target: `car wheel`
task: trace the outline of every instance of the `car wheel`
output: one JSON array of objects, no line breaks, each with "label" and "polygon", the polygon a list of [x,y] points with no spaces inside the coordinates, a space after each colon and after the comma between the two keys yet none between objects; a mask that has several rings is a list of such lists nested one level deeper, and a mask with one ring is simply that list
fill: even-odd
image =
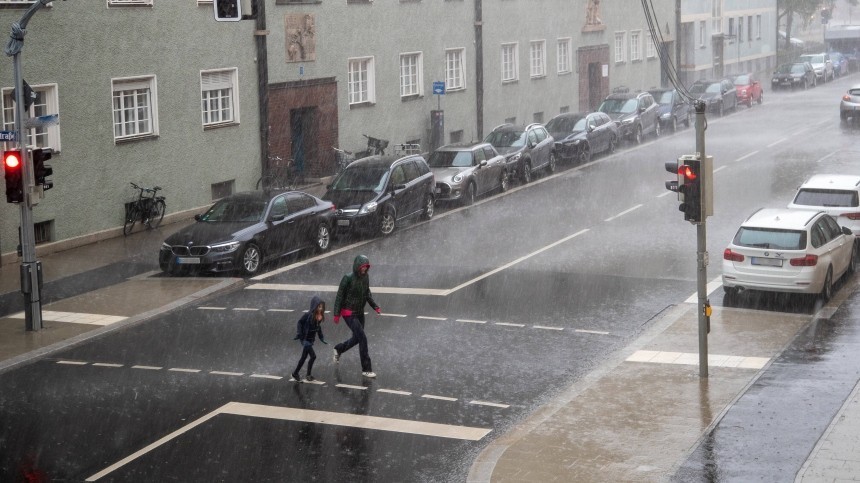
[{"label": "car wheel", "polygon": [[521,179],[524,184],[530,183],[532,179],[531,166],[530,162],[525,161],[522,166]]},{"label": "car wheel", "polygon": [[547,169],[549,173],[553,173],[556,171],[557,167],[557,161],[555,152],[551,152],[549,156],[549,160],[548,164]]},{"label": "car wheel", "polygon": [[325,252],[330,248],[332,235],[331,234],[331,229],[327,223],[320,223],[317,229],[316,234],[316,252]]},{"label": "car wheel", "polygon": [[638,125],[635,129],[634,140],[635,144],[639,145],[642,144],[643,140],[643,131],[641,125]]},{"label": "car wheel", "polygon": [[609,143],[608,152],[611,154],[615,153],[615,152],[617,148],[618,140],[616,135],[612,135],[612,136]]},{"label": "car wheel", "polygon": [[388,236],[394,231],[396,222],[396,216],[394,211],[390,206],[384,210],[382,215],[380,219],[379,230],[380,235],[384,236]]},{"label": "car wheel", "polygon": [[673,132],[677,132],[678,128],[678,125],[677,118],[673,116],[671,119],[671,131]]},{"label": "car wheel", "polygon": [[591,152],[590,145],[586,142],[581,146],[579,154],[577,161],[581,164],[588,163],[591,158]]},{"label": "car wheel", "polygon": [[820,294],[820,299],[825,302],[831,299],[832,293],[832,287],[833,283],[832,276],[832,267],[828,267],[828,270]]},{"label": "car wheel", "polygon": [[659,122],[657,122],[655,123],[654,132],[655,138],[659,138],[661,134],[661,127]]},{"label": "car wheel", "polygon": [[507,172],[503,171],[500,178],[499,189],[500,192],[503,193],[507,191],[509,187],[508,184],[508,177]]},{"label": "car wheel", "polygon": [[258,246],[253,243],[248,243],[242,252],[240,260],[241,264],[240,270],[244,276],[251,276],[257,273],[261,267],[262,259],[262,254]]},{"label": "car wheel", "polygon": [[685,121],[685,125],[688,129],[693,123],[692,118],[693,114],[688,111]]},{"label": "car wheel", "polygon": [[476,186],[474,182],[469,182],[462,196],[461,200],[462,204],[466,206],[471,205],[475,202],[476,198]]},{"label": "car wheel", "polygon": [[724,103],[721,101],[719,105],[718,114],[720,117],[724,116],[725,111],[724,110]]},{"label": "car wheel", "polygon": [[763,102],[763,92],[762,92],[759,97],[757,102],[760,106]]},{"label": "car wheel", "polygon": [[422,215],[423,219],[428,220],[432,219],[435,213],[435,201],[433,197],[429,194],[425,196],[424,205],[424,209]]}]

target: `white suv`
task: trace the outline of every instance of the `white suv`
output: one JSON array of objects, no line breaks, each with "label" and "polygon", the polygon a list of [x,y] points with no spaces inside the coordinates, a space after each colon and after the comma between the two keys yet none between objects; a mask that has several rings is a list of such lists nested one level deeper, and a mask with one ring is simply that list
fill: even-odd
[{"label": "white suv", "polygon": [[845,226],[852,230],[855,236],[860,236],[860,175],[817,174],[813,176],[800,186],[792,202],[787,207],[791,209],[799,209],[825,211],[835,219],[840,226]]},{"label": "white suv", "polygon": [[816,54],[809,54],[801,55],[796,62],[809,62],[812,66],[818,79],[825,83],[834,79],[834,70],[832,62],[828,53],[820,53]]}]

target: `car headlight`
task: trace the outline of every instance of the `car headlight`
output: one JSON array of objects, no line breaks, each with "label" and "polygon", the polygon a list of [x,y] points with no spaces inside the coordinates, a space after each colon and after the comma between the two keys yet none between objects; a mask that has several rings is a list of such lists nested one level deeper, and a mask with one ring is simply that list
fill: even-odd
[{"label": "car headlight", "polygon": [[165,250],[170,251],[172,250],[172,247],[168,244],[165,242],[163,242],[161,246],[161,250]]},{"label": "car headlight", "polygon": [[520,159],[521,155],[521,153],[517,153],[508,158],[508,162],[516,162]]},{"label": "car headlight", "polygon": [[362,206],[363,207],[359,210],[359,214],[363,214],[372,213],[376,211],[377,209],[377,202],[373,201],[370,202]]},{"label": "car headlight", "polygon": [[577,145],[581,143],[582,139],[574,139],[572,142],[573,145]]},{"label": "car headlight", "polygon": [[623,124],[630,124],[634,122],[635,118],[627,118],[629,119],[624,119],[620,122]]},{"label": "car headlight", "polygon": [[240,245],[240,242],[234,241],[213,245],[210,248],[212,252],[217,253],[229,253],[237,250]]},{"label": "car headlight", "polygon": [[666,120],[670,119],[672,113],[668,112],[663,114],[660,117],[660,119]]},{"label": "car headlight", "polygon": [[456,183],[460,183],[463,179],[463,175],[461,174],[456,174],[452,179],[453,182]]}]

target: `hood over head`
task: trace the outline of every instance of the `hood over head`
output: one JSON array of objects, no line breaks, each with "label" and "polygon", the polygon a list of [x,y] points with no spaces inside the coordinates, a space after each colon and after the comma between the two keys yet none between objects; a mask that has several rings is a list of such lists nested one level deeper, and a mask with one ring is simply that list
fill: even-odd
[{"label": "hood over head", "polygon": [[359,270],[361,266],[366,265],[369,270],[370,266],[368,257],[360,254],[355,257],[353,264],[353,272],[358,274]]},{"label": "hood over head", "polygon": [[323,308],[323,312],[325,312],[325,303],[319,296],[315,295],[314,295],[311,300],[310,304],[309,313],[313,313],[316,308],[321,304],[322,304]]}]

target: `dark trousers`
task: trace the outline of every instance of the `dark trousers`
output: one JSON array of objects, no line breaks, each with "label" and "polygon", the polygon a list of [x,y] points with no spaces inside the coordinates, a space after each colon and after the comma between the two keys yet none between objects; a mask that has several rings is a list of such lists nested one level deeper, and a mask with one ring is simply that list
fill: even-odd
[{"label": "dark trousers", "polygon": [[353,312],[353,315],[343,317],[345,322],[352,332],[352,338],[335,346],[336,351],[341,354],[358,344],[362,369],[363,373],[372,371],[371,359],[369,355],[367,338],[364,331],[365,319],[362,311]]},{"label": "dark trousers", "polygon": [[311,375],[313,366],[316,358],[316,355],[312,345],[308,344],[303,346],[303,351],[297,366],[294,373],[298,373],[304,364],[309,355],[307,371],[307,375]]}]

